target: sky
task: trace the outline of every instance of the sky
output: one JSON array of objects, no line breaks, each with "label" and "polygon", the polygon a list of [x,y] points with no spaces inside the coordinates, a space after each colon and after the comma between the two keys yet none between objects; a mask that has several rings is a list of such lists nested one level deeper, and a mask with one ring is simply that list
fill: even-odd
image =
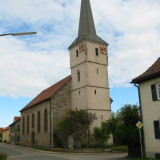
[{"label": "sky", "polygon": [[[58,81],[71,74],[70,67],[69,51],[68,48],[78,35],[78,30],[80,11],[80,0],[6,0],[0,0],[0,34],[19,32],[25,32],[36,31],[37,35],[15,37],[11,36],[0,37],[0,127],[5,127],[12,123],[14,116],[20,116],[20,110],[24,107],[36,96],[43,90],[52,85]],[[112,104],[112,111],[115,112],[121,108],[124,104],[138,104],[138,95],[137,88],[132,84],[130,84],[131,80],[141,74],[157,60],[160,55],[160,0],[90,0],[94,19],[97,33],[102,39],[109,43],[108,49],[109,63],[109,79],[110,95],[114,102]]]}]

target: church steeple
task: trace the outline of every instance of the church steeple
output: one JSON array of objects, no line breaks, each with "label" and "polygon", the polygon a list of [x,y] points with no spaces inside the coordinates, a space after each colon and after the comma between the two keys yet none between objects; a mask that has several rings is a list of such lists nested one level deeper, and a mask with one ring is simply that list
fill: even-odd
[{"label": "church steeple", "polygon": [[92,34],[96,35],[96,31],[95,27],[92,13],[90,4],[89,0],[82,0],[81,5],[80,21],[79,24],[79,31],[78,35],[79,37],[81,36],[85,36],[91,34]]},{"label": "church steeple", "polygon": [[91,8],[90,4],[90,0],[81,0],[81,7],[80,16],[79,27],[78,36],[74,42],[73,42],[69,48],[69,49],[76,45],[76,44],[80,43],[84,41],[88,41],[98,43],[98,44],[109,45],[106,42],[99,37],[97,36],[95,27],[94,22],[94,21]]}]

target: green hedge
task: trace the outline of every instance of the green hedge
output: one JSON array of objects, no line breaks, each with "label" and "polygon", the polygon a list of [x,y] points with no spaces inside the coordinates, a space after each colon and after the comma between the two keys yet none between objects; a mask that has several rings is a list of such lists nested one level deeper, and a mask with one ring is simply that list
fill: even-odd
[{"label": "green hedge", "polygon": [[0,154],[0,160],[7,160],[7,155],[3,154]]}]

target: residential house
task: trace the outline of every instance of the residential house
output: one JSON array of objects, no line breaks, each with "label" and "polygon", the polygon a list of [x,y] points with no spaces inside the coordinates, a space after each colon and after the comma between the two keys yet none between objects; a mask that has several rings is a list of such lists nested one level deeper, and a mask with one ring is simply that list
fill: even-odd
[{"label": "residential house", "polygon": [[10,143],[13,144],[19,145],[20,143],[20,117],[14,117],[14,121],[13,122],[10,126]]},{"label": "residential house", "polygon": [[139,94],[140,104],[142,116],[143,123],[144,137],[144,145],[145,153],[146,157],[160,157],[160,58],[158,58],[158,60],[148,69],[142,74],[131,81],[138,87],[139,91]]},{"label": "residential house", "polygon": [[2,143],[10,143],[10,127],[9,126],[5,128],[2,130]]},{"label": "residential house", "polygon": [[0,128],[0,144],[2,141],[2,132],[3,128]]}]

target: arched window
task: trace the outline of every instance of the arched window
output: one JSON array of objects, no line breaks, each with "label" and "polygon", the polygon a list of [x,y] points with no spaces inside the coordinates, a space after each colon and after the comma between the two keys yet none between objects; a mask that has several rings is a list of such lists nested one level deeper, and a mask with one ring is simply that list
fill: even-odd
[{"label": "arched window", "polygon": [[34,114],[32,114],[32,128],[34,128]]},{"label": "arched window", "polygon": [[37,131],[40,132],[40,112],[38,112],[37,117]]},{"label": "arched window", "polygon": [[80,70],[77,70],[77,79],[79,83],[80,80]]},{"label": "arched window", "polygon": [[23,125],[22,123],[23,129],[23,135],[25,132],[25,118],[23,116],[23,123],[22,121]]},{"label": "arched window", "polygon": [[27,133],[29,133],[29,116],[27,116]]},{"label": "arched window", "polygon": [[44,114],[44,132],[47,132],[48,130],[48,122],[47,109],[45,109]]}]

